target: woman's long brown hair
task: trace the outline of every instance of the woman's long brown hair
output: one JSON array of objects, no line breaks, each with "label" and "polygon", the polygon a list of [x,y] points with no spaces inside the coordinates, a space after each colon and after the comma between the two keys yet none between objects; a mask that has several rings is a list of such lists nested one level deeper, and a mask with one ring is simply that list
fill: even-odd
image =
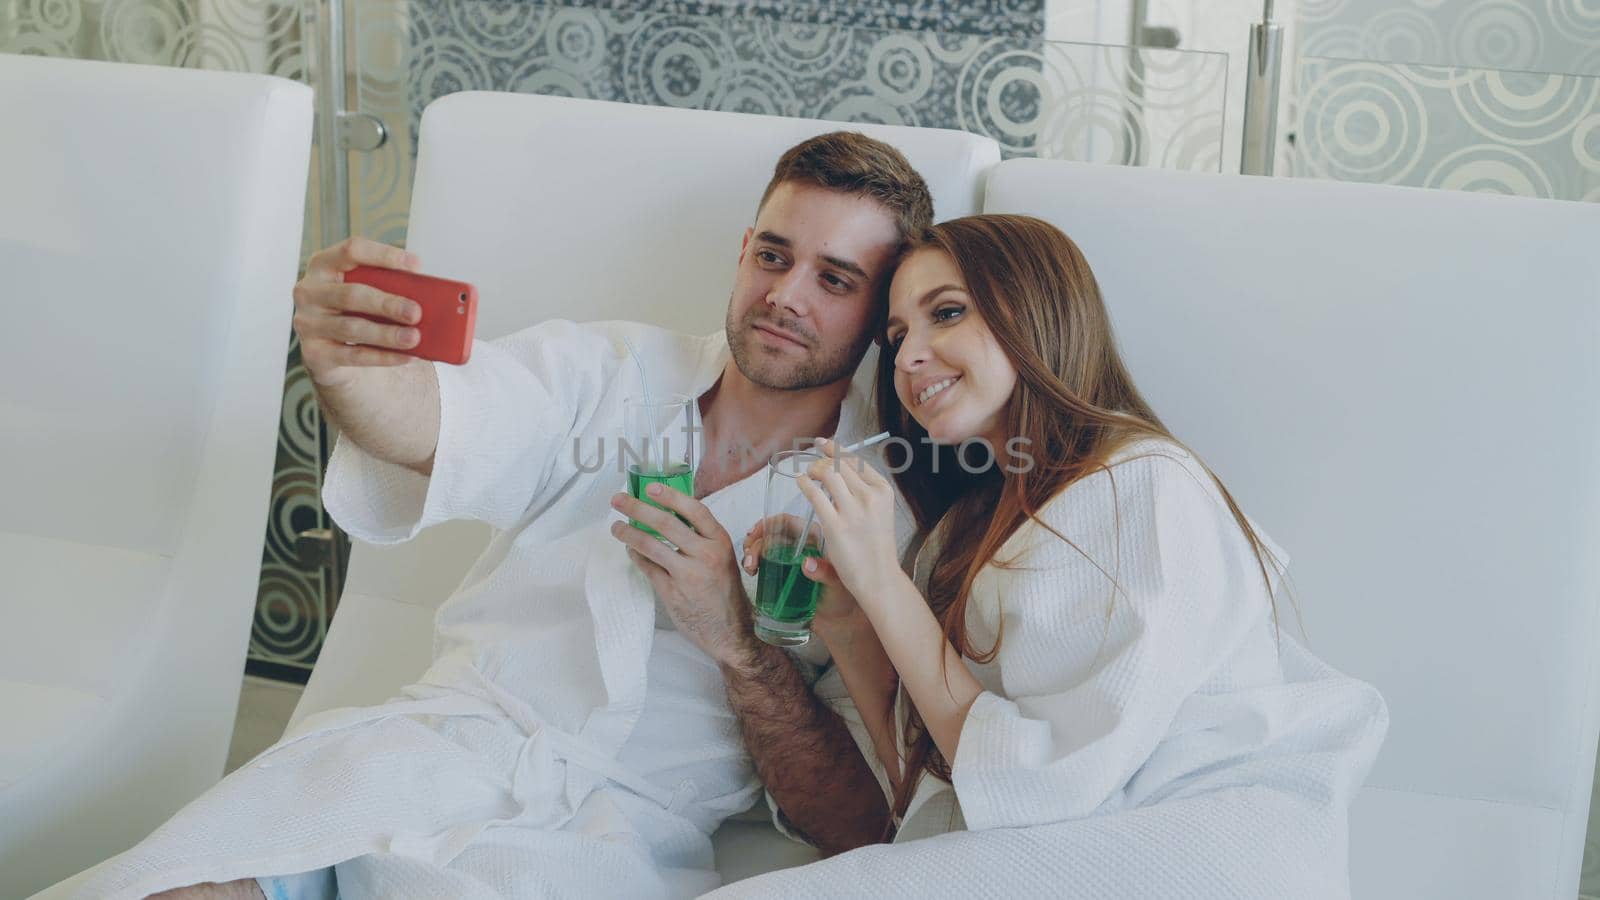
[{"label": "woman's long brown hair", "polygon": [[[935,446],[899,401],[894,385],[895,353],[887,346],[879,355],[876,396],[882,426],[907,442],[891,441],[885,456],[923,536],[942,521],[944,543],[928,577],[927,601],[960,655],[983,663],[995,659],[1004,629],[991,647],[980,650],[970,643],[966,625],[967,602],[974,581],[984,567],[1007,565],[996,557],[1007,540],[1028,520],[1038,521],[1037,512],[1064,488],[1097,471],[1111,472],[1107,463],[1119,449],[1138,439],[1157,438],[1179,445],[1140,394],[1119,355],[1098,285],[1080,249],[1059,229],[1035,217],[981,214],[936,225],[911,246],[907,254],[936,249],[949,255],[961,273],[973,306],[1018,373],[1018,383],[1005,411],[1008,440],[1033,458],[1030,466],[996,446],[996,463],[977,474],[960,464],[957,446]],[[924,772],[948,780],[951,771],[907,696],[905,775],[896,789],[890,832],[904,815]],[[1283,570],[1214,473],[1210,475],[1254,550],[1271,599],[1274,587],[1267,566]],[[1090,559],[1107,574],[1115,597],[1115,576],[1100,563]]]}]

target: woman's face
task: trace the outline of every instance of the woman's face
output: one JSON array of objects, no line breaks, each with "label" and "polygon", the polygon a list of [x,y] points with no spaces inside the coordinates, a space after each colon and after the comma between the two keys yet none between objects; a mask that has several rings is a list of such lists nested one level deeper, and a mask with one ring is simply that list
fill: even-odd
[{"label": "woman's face", "polygon": [[924,248],[911,253],[899,266],[891,284],[889,313],[885,334],[888,353],[894,354],[894,386],[900,402],[938,444],[957,444],[972,437],[985,437],[998,452],[1005,447],[1004,414],[1018,380],[1016,370],[976,310],[957,266],[948,254],[936,248]]}]

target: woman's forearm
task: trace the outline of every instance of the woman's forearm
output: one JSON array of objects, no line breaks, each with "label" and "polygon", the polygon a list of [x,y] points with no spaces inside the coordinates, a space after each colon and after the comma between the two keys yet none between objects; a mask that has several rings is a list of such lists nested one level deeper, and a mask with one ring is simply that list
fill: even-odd
[{"label": "woman's forearm", "polygon": [[898,788],[900,780],[900,757],[894,718],[894,701],[898,685],[897,675],[882,644],[865,614],[858,609],[845,619],[825,621],[820,618],[813,623],[813,631],[824,641],[871,739],[875,754],[894,787]]},{"label": "woman's forearm", "polygon": [[886,577],[872,599],[863,598],[861,603],[885,652],[939,750],[947,761],[954,761],[960,736],[969,709],[983,690],[947,638],[928,605],[909,578],[897,570]]}]

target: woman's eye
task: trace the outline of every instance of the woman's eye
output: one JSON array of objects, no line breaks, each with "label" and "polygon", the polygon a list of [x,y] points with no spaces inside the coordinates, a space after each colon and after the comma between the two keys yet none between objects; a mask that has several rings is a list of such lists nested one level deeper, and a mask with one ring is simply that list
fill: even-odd
[{"label": "woman's eye", "polygon": [[958,306],[952,306],[950,307],[943,307],[934,311],[933,315],[933,319],[938,322],[944,322],[952,320],[959,317],[964,310]]},{"label": "woman's eye", "polygon": [[903,339],[903,335],[899,334],[894,334],[887,337],[886,340],[887,347],[892,351],[898,349]]}]

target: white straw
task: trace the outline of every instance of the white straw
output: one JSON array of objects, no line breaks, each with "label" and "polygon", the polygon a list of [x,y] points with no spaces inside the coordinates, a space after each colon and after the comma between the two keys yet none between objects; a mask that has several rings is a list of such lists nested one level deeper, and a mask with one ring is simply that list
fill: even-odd
[{"label": "white straw", "polygon": [[641,359],[634,346],[626,335],[622,335],[622,339],[628,352],[635,363],[641,378],[641,387],[645,417],[649,424],[650,433],[643,436],[645,440],[644,458],[641,462],[645,471],[649,471],[650,450],[654,441],[655,413],[648,387],[648,380]]},{"label": "white straw", "polygon": [[870,437],[847,446],[844,448],[844,452],[852,452],[872,446],[888,439],[891,436],[889,431],[884,431]]}]

